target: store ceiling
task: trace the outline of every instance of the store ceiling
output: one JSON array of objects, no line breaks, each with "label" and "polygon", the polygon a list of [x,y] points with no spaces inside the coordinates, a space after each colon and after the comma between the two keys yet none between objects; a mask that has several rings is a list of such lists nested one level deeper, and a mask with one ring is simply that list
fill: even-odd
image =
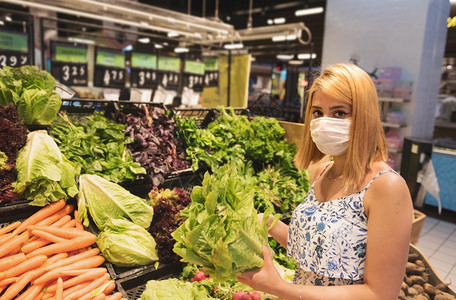
[{"label": "store ceiling", "polygon": [[[280,53],[316,53],[316,58],[312,61],[313,65],[321,65],[322,46],[324,27],[324,13],[304,16],[295,16],[295,11],[299,9],[326,6],[326,0],[289,1],[265,0],[202,0],[198,1],[184,0],[156,0],[150,1],[144,0],[140,0],[141,3],[152,5],[183,13],[190,13],[195,16],[201,17],[205,17],[213,19],[217,17],[223,22],[233,25],[236,30],[247,29],[249,22],[249,16],[251,16],[251,27],[273,26],[275,25],[268,25],[268,19],[285,18],[286,23],[294,23],[303,22],[309,29],[311,33],[311,44],[307,45],[303,45],[299,41],[273,42],[270,40],[262,40],[251,42],[244,42],[244,45],[255,58],[257,63],[279,63],[284,61],[277,59],[276,55]],[[303,32],[302,40],[308,40],[307,34]],[[304,61],[304,65],[308,65],[308,61]]]}]

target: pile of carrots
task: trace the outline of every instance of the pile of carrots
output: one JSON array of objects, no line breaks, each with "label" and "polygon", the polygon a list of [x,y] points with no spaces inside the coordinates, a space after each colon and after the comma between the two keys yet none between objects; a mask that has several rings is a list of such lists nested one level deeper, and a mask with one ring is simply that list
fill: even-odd
[{"label": "pile of carrots", "polygon": [[[96,240],[96,236],[85,230],[82,225],[77,219],[77,212],[72,204],[68,204],[63,200],[59,200],[44,207],[23,221],[18,221],[0,229],[0,300],[8,300],[12,299],[25,300],[54,299],[58,300],[91,299],[97,300],[102,299],[112,300],[117,299],[124,299],[120,292],[114,292],[115,283],[102,265],[105,260],[98,248],[92,247]],[[74,219],[70,216],[74,212]]]}]

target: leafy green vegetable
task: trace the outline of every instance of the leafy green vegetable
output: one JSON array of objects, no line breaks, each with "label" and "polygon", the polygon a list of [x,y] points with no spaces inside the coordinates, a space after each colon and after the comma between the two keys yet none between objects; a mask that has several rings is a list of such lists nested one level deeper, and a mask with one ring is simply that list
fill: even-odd
[{"label": "leafy green vegetable", "polygon": [[13,68],[5,66],[0,71],[0,104],[5,106],[12,103],[16,106],[20,118],[24,124],[28,125],[33,124],[44,125],[48,125],[55,119],[56,115],[60,108],[62,103],[60,95],[54,92],[56,86],[54,78],[47,71],[41,71],[35,66],[23,66],[19,68]]},{"label": "leafy green vegetable", "polygon": [[170,299],[183,300],[193,300],[216,299],[211,297],[204,288],[198,285],[193,285],[189,282],[185,282],[175,278],[164,280],[151,280],[146,283],[146,288],[142,294],[140,300],[166,300]]},{"label": "leafy green vegetable", "polygon": [[75,177],[79,174],[79,170],[72,165],[60,151],[53,139],[46,133],[35,131],[28,134],[26,145],[19,151],[16,163],[16,168],[18,171],[17,181],[13,183],[14,191],[21,194],[25,198],[31,201],[30,205],[42,206],[61,199],[67,199],[75,196],[78,192]]},{"label": "leafy green vegetable", "polygon": [[221,166],[212,176],[206,173],[201,187],[195,186],[191,195],[192,202],[181,212],[183,216],[187,217],[186,221],[172,234],[176,241],[173,251],[182,257],[182,261],[203,265],[215,280],[220,281],[228,279],[234,274],[239,274],[245,271],[259,268],[263,266],[262,246],[267,245],[268,229],[266,225],[266,219],[263,223],[259,222],[253,201],[255,191],[244,182],[238,175],[239,171],[234,164]]},{"label": "leafy green vegetable", "polygon": [[155,249],[156,244],[154,239],[146,229],[131,222],[123,219],[116,219],[110,218],[106,220],[106,225],[104,228],[99,234],[97,238],[97,245],[105,258],[110,262],[118,266],[130,267],[148,265],[158,260],[158,256],[156,248]]},{"label": "leafy green vegetable", "polygon": [[89,225],[88,212],[99,229],[103,229],[106,223],[109,218],[126,218],[142,228],[149,228],[153,217],[153,208],[143,199],[132,194],[127,190],[118,184],[111,182],[97,175],[84,174],[79,177],[78,214],[78,218],[85,226]]},{"label": "leafy green vegetable", "polygon": [[126,125],[116,123],[100,115],[83,116],[78,120],[71,118],[65,114],[59,114],[59,117],[50,128],[50,132],[54,137],[61,150],[67,157],[71,161],[80,165],[83,174],[96,174],[108,180],[116,183],[127,180],[134,180],[138,174],[146,174],[146,170],[137,162],[134,162],[127,148],[127,144],[133,142],[133,139],[125,136],[122,132]]}]

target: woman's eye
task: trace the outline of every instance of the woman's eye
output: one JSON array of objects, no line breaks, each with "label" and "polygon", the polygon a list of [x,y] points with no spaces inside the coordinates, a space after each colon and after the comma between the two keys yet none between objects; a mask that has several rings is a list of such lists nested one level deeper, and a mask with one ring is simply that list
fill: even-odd
[{"label": "woman's eye", "polygon": [[319,118],[317,117],[322,117],[323,115],[321,111],[315,110],[317,111],[313,111],[312,115],[314,116],[312,117]]},{"label": "woman's eye", "polygon": [[336,111],[334,115],[339,118],[342,118],[348,115],[346,112],[342,111]]}]

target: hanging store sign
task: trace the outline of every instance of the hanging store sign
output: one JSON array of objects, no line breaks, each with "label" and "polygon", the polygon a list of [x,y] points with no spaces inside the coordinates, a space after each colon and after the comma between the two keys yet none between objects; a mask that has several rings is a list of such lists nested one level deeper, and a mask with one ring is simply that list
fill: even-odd
[{"label": "hanging store sign", "polygon": [[123,88],[125,85],[125,54],[120,51],[112,49],[102,48],[97,47],[96,50],[95,61],[94,84],[96,86],[108,88]]},{"label": "hanging store sign", "polygon": [[51,74],[62,84],[70,86],[86,86],[88,82],[88,58],[87,54],[88,50],[86,45],[77,45],[66,43],[51,42]]},{"label": "hanging store sign", "polygon": [[159,56],[158,59],[158,81],[161,86],[166,89],[171,90],[176,90],[179,88],[179,84],[181,79],[180,66],[181,61],[179,57],[175,57]]},{"label": "hanging store sign", "polygon": [[204,80],[204,85],[208,87],[211,87],[218,86],[219,76],[219,62],[218,58],[208,58],[204,60],[205,69]]},{"label": "hanging store sign", "polygon": [[28,34],[16,33],[9,32],[5,31],[0,31],[0,67],[6,66],[13,67],[20,67],[24,65],[31,65],[31,55],[29,49],[29,39]]},{"label": "hanging store sign", "polygon": [[202,91],[204,86],[205,66],[204,62],[187,60],[184,63],[183,82],[183,86],[194,90],[195,91]]},{"label": "hanging store sign", "polygon": [[154,89],[158,86],[159,80],[158,81],[157,62],[157,56],[155,55],[139,53],[132,53],[131,60],[131,75],[130,80],[132,88],[133,87],[139,88]]}]

